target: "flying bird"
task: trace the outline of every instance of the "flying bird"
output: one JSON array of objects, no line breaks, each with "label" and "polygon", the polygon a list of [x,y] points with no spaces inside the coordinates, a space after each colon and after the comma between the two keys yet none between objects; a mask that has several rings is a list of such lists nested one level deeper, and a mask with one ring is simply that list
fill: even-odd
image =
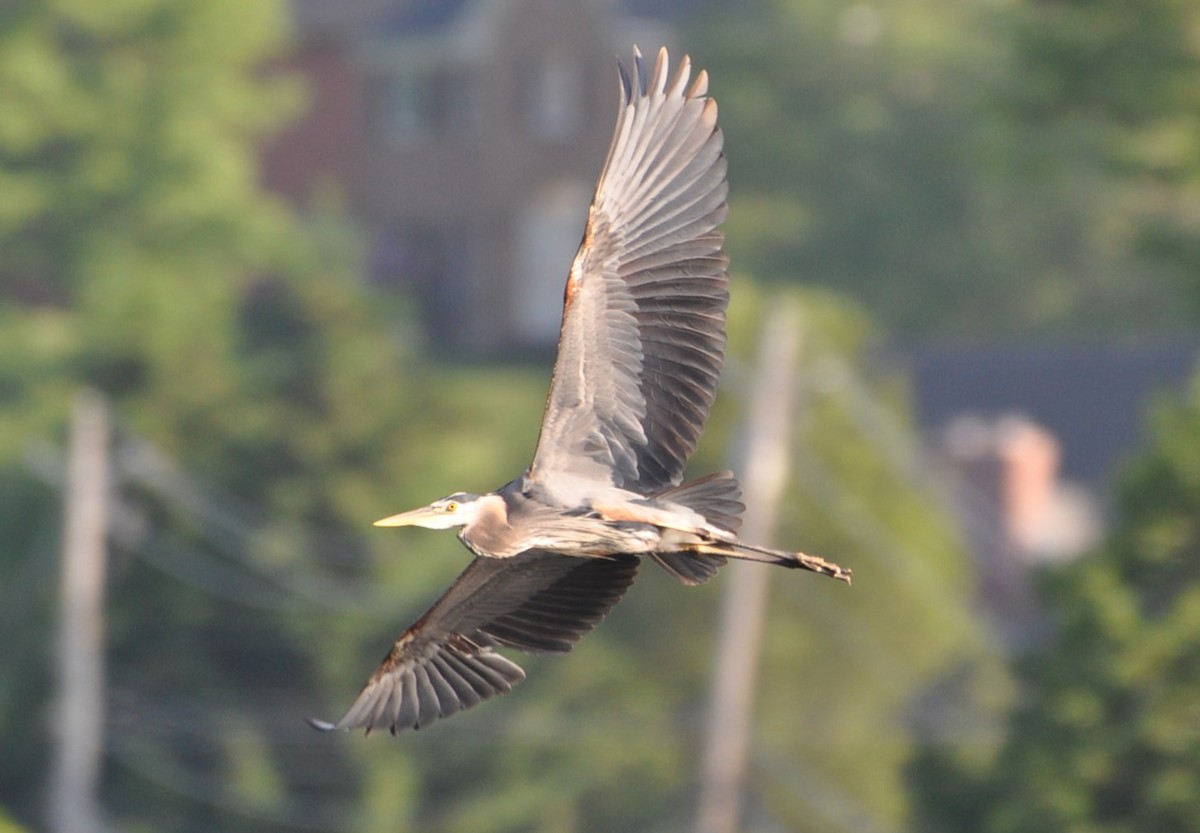
[{"label": "flying bird", "polygon": [[522,475],[492,493],[454,493],[419,509],[381,519],[376,526],[454,529],[475,558],[436,603],[401,635],[343,718],[335,723],[310,721],[317,729],[413,730],[511,690],[525,672],[496,649],[565,653],[618,602],[634,580],[641,558],[647,556],[687,586],[705,582],[731,557],[805,569],[849,582],[850,571],[816,556],[761,547],[737,539],[743,506],[737,479],[727,470],[685,483],[681,480],[712,406],[724,355],[729,264],[719,227],[727,214],[726,162],[715,100],[707,96],[708,76],[702,69],[693,82],[687,56],[671,78],[665,48],[649,71],[636,47],[631,72],[619,64],[620,98],[616,129],[592,201],[581,244],[568,273],[558,351],[533,461]]}]

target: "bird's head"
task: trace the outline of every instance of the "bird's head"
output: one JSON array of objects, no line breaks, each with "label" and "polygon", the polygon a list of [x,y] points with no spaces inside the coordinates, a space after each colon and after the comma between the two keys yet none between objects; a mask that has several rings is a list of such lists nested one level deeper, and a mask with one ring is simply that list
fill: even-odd
[{"label": "bird's head", "polygon": [[486,496],[459,492],[449,495],[421,508],[390,516],[374,522],[374,526],[383,527],[418,526],[431,529],[446,529],[466,526],[476,518],[484,503]]}]

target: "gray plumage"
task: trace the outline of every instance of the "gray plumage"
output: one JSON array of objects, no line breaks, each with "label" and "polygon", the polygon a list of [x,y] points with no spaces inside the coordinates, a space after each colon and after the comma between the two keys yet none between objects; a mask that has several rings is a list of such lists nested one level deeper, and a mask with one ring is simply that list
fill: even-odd
[{"label": "gray plumage", "polygon": [[690,64],[686,57],[669,85],[665,49],[649,74],[636,52],[632,76],[621,69],[621,98],[614,138],[590,208],[586,234],[569,272],[559,349],[530,476],[563,491],[564,502],[573,502],[568,486],[581,479],[589,491],[598,481],[649,492],[678,484],[703,428],[714,399],[725,350],[725,315],[728,302],[728,260],[718,226],[726,216],[726,165],[715,100],[705,97],[708,76],[702,71],[688,88]]},{"label": "gray plumage", "polygon": [[641,556],[648,556],[686,585],[706,581],[731,557],[805,569],[849,581],[850,571],[815,556],[760,547],[737,539],[743,507],[737,478],[727,471],[682,484],[683,471],[697,444],[713,402],[724,355],[729,272],[720,225],[726,215],[726,166],[715,101],[707,97],[707,76],[702,70],[693,82],[687,57],[671,78],[665,49],[649,71],[635,48],[632,72],[620,68],[620,107],[612,143],[592,201],[583,240],[568,273],[558,351],[535,454],[527,472],[500,489],[484,495],[456,493],[419,509],[382,519],[377,525],[453,528],[476,557],[440,599],[400,637],[345,716],[335,724],[311,721],[317,729],[415,729],[508,691],[525,676],[519,666],[495,650],[504,647],[530,652],[565,652],[607,614],[633,582]]}]

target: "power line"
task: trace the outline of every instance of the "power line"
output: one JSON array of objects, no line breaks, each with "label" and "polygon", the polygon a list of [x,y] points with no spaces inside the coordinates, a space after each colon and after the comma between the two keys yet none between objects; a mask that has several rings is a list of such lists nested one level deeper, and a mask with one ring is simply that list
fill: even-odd
[{"label": "power line", "polygon": [[824,820],[817,829],[829,830],[831,825],[848,833],[898,833],[898,828],[891,824],[881,822],[876,815],[865,809],[861,801],[846,794],[825,776],[796,756],[785,757],[759,746],[754,751],[755,772],[770,779],[798,797],[810,812],[814,812]]},{"label": "power line", "polygon": [[[48,522],[39,527],[24,559],[5,583],[5,594],[0,600],[0,643],[10,647],[18,641],[11,633],[18,628],[27,627],[42,596],[42,591],[53,583],[57,561],[55,552],[58,536]],[[7,650],[0,654],[0,658],[14,659]]]},{"label": "power line", "polygon": [[[124,454],[117,454],[117,472],[146,487],[200,525],[203,539],[234,559],[221,559],[211,550],[184,543],[178,535],[149,531],[141,510],[115,487],[109,531],[126,549],[163,573],[223,600],[265,610],[310,609],[314,607],[382,619],[393,617],[396,606],[395,597],[382,593],[368,595],[322,577],[293,570],[287,573],[250,554],[262,551],[264,546],[250,513],[229,508],[226,502],[196,485],[193,479],[171,467],[160,457],[153,466],[127,467],[128,459]],[[47,444],[39,444],[26,457],[27,468],[46,483],[62,488],[63,454]],[[292,523],[302,537],[320,535],[316,528]],[[156,456],[145,443],[138,455],[143,462]],[[154,467],[157,476],[141,478]]]},{"label": "power line", "polygon": [[156,534],[145,537],[133,552],[142,560],[171,578],[195,588],[208,595],[225,601],[257,609],[277,612],[305,607],[294,595],[263,580],[258,574],[239,569],[202,554],[197,548],[185,544],[175,537],[164,534]]},{"label": "power line", "polygon": [[[975,621],[965,607],[953,603],[953,599],[961,597],[957,589],[952,589],[943,575],[907,547],[896,543],[894,537],[831,472],[810,456],[798,463],[799,475],[796,479],[801,491],[833,517],[847,534],[861,543],[862,551],[897,580],[897,584],[921,599],[925,606],[958,626],[968,620]],[[1002,647],[986,629],[981,629],[990,646],[1000,654],[1004,653]]]},{"label": "power line", "polygon": [[862,377],[836,350],[828,350],[822,356],[815,373],[824,381],[817,388],[842,400],[845,404],[844,412],[850,416],[859,430],[859,434],[908,482],[919,487],[954,518],[964,509],[973,516],[989,520],[981,532],[993,546],[1000,540],[997,508],[974,491],[952,488],[947,479],[928,464],[928,455],[890,408],[885,407],[865,383]]},{"label": "power line", "polygon": [[359,809],[350,802],[343,802],[330,806],[330,800],[304,801],[292,793],[283,801],[271,807],[228,793],[226,779],[213,775],[207,770],[201,774],[187,772],[166,756],[149,754],[147,749],[130,735],[113,736],[108,745],[110,758],[144,780],[195,802],[235,813],[243,817],[300,830],[340,832],[352,829],[346,820],[356,818]]}]

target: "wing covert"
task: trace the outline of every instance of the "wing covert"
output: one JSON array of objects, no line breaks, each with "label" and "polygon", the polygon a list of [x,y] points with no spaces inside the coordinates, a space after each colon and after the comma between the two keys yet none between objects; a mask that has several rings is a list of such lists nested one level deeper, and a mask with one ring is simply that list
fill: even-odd
[{"label": "wing covert", "polygon": [[566,652],[617,604],[635,578],[640,561],[632,555],[605,559],[576,558],[534,550],[509,558],[475,558],[439,600],[399,638],[343,718],[335,724],[311,721],[316,728],[327,731],[358,728],[397,731],[420,728],[510,690],[525,677],[521,667],[494,650],[499,645],[531,652]]},{"label": "wing covert", "polygon": [[649,74],[636,50],[632,75],[621,68],[621,97],[617,126],[592,203],[584,237],[568,276],[558,354],[530,476],[569,502],[595,482],[649,492],[680,483],[686,462],[695,449],[713,401],[724,356],[728,263],[719,226],[726,214],[726,165],[715,100],[707,97],[707,74],[701,71],[689,88],[690,60],[685,56],[673,79],[668,80],[668,56],[663,49]]}]

